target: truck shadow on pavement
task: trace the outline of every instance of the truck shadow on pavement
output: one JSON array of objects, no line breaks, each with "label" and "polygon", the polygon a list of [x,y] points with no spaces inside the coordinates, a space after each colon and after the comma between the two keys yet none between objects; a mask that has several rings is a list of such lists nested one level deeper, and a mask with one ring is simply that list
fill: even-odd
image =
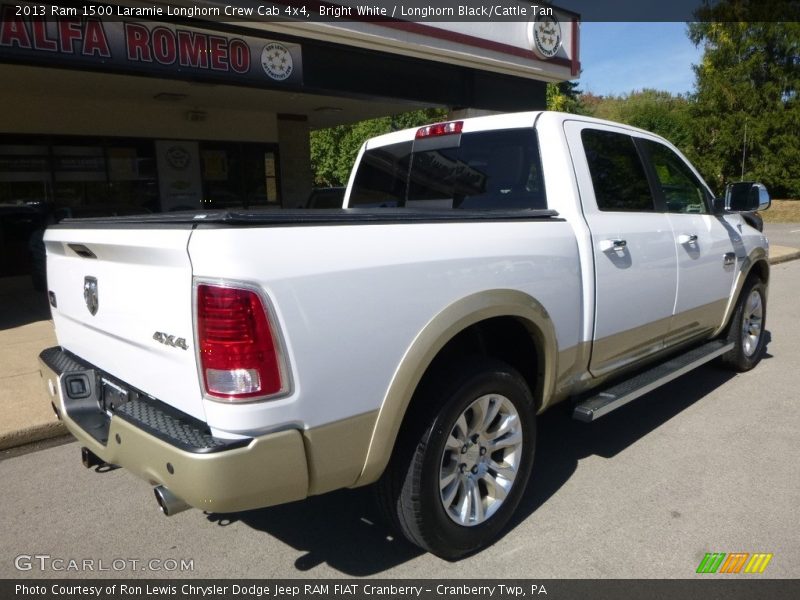
[{"label": "truck shadow on pavement", "polygon": [[383,521],[369,487],[350,490],[341,490],[324,495],[311,497],[306,500],[264,509],[224,515],[208,514],[207,519],[223,526],[239,521],[258,531],[262,531],[305,553],[294,560],[297,571],[306,572],[322,564],[326,564],[348,576],[367,576],[377,574],[422,555],[423,551],[401,539],[394,537]]},{"label": "truck shadow on pavement", "polygon": [[518,510],[510,525],[511,529],[527,518],[548,500],[571,476],[577,468],[579,460],[593,455],[611,459],[667,422],[737,375],[733,372],[714,365],[701,367],[661,387],[592,423],[584,423],[571,419],[571,406],[557,407],[541,416],[537,424],[538,435],[536,456],[529,486]]},{"label": "truck shadow on pavement", "polygon": [[[595,455],[610,459],[678,415],[735,376],[733,372],[711,365],[702,367],[662,387],[591,424],[586,424],[572,420],[568,404],[558,406],[541,416],[537,422],[538,435],[536,456],[532,477],[521,504],[504,534],[513,534],[514,529],[546,502],[566,483],[576,470],[580,459]],[[381,518],[370,489],[344,490],[277,507],[226,515],[208,514],[206,518],[222,526],[238,522],[270,535],[303,553],[294,563],[298,571],[307,572],[324,563],[347,576],[368,576],[378,574],[421,555],[422,551],[403,540],[393,537]],[[766,352],[765,360],[772,357]]]}]

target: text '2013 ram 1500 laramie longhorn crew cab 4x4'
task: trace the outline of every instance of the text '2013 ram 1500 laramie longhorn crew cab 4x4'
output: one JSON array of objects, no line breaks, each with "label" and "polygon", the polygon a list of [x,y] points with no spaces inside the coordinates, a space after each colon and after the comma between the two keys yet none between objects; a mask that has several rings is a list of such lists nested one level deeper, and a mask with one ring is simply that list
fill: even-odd
[{"label": "text '2013 ram 1500 laramie longhorn crew cab 4x4'", "polygon": [[743,218],[743,212],[769,206],[764,186],[747,183],[730,186],[724,199],[715,197],[689,162],[669,143],[645,130],[559,113],[534,112],[467,119],[393,133],[367,141],[360,152],[345,195],[345,208],[328,211],[238,211],[170,214],[72,221],[50,228],[45,235],[50,302],[59,345],[41,354],[42,373],[58,415],[82,445],[85,465],[118,464],[153,484],[162,510],[169,515],[190,506],[214,512],[232,512],[289,502],[340,488],[377,484],[378,497],[394,525],[411,541],[443,557],[457,558],[485,546],[498,536],[521,499],[533,464],[536,414],[570,398],[576,419],[591,421],[716,356],[738,371],[753,368],[763,354],[768,279],[767,240]]}]

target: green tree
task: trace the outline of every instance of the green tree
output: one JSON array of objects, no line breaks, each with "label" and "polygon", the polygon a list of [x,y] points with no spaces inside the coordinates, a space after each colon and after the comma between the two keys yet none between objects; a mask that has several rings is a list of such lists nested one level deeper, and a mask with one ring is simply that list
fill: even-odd
[{"label": "green tree", "polygon": [[[800,102],[797,97],[800,86],[800,22],[749,22],[742,19],[752,15],[756,3],[745,0],[730,0],[707,6],[697,14],[703,21],[689,24],[689,36],[693,44],[704,47],[702,62],[695,66],[696,92],[690,108],[693,153],[691,157],[710,182],[720,188],[729,181],[756,180],[766,183],[774,197],[800,197]],[[766,1],[773,10],[782,3]]]},{"label": "green tree", "polygon": [[645,89],[618,96],[601,97],[589,95],[583,100],[583,105],[587,107],[587,114],[600,118],[624,123],[653,132],[669,140],[685,153],[691,153],[691,127],[689,121],[690,100],[682,95],[674,95],[669,92],[650,89]]},{"label": "green tree", "polygon": [[318,186],[337,186],[346,184],[351,170],[361,146],[368,138],[398,130],[428,124],[446,119],[447,111],[443,109],[425,109],[402,113],[397,115],[367,120],[347,125],[343,125],[313,131],[310,138],[312,167],[314,174],[314,183]]},{"label": "green tree", "polygon": [[576,114],[584,114],[585,111],[582,103],[580,90],[578,88],[579,82],[567,81],[556,83],[548,83],[546,89],[546,102],[547,110],[551,110]]}]

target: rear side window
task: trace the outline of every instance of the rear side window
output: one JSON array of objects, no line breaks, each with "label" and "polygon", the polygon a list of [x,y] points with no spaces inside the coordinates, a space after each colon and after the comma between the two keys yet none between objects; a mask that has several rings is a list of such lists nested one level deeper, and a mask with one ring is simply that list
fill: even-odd
[{"label": "rear side window", "polygon": [[584,129],[581,135],[598,207],[602,211],[654,211],[654,202],[645,171],[632,137],[624,134],[600,130]]},{"label": "rear side window", "polygon": [[447,208],[480,210],[546,208],[546,202],[538,144],[535,132],[531,129],[511,129],[426,139],[414,142],[386,146],[365,152],[354,182],[349,206],[405,206],[411,208]]},{"label": "rear side window", "polygon": [[369,150],[364,153],[360,162],[349,201],[349,206],[374,207],[380,206],[395,207],[404,205],[406,196],[408,173],[412,147],[412,142],[405,142]]}]

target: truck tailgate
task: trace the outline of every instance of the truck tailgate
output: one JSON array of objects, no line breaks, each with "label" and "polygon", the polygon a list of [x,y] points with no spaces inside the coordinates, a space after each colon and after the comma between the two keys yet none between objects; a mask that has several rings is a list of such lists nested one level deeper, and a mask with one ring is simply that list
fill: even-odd
[{"label": "truck tailgate", "polygon": [[62,347],[126,383],[199,419],[205,418],[197,370],[192,318],[192,268],[187,249],[191,228],[183,226],[165,228],[142,225],[133,227],[91,228],[77,225],[73,228],[63,226],[49,229],[44,237],[47,254],[48,289],[51,293],[52,312],[58,341]]}]

